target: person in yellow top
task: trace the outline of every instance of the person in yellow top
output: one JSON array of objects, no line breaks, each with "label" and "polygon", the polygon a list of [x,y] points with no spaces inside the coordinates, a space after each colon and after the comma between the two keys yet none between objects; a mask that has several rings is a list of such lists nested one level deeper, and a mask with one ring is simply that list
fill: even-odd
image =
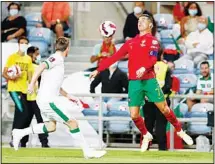
[{"label": "person in yellow top", "polygon": [[[38,124],[39,123],[43,123],[43,121],[40,110],[36,102],[37,92],[39,85],[38,87],[38,83],[36,87],[35,85],[35,92],[32,94],[27,93],[27,99],[29,112],[29,116],[26,124],[27,124],[29,127],[32,120],[34,115],[35,115]],[[27,49],[27,55],[31,57],[33,65],[32,76],[38,65],[40,63],[41,57],[39,53],[39,48],[32,46]],[[38,135],[41,143],[41,146],[47,148],[49,147],[48,142],[48,134],[44,133]],[[30,78],[31,80],[31,77]]]},{"label": "person in yellow top", "polygon": [[[143,113],[145,120],[146,126],[150,133],[153,133],[154,126],[157,126],[155,127],[156,131],[156,137],[158,145],[158,149],[161,150],[167,150],[167,146],[166,131],[167,121],[163,114],[158,109],[153,103],[146,101],[146,103],[143,108]],[[154,69],[156,74],[156,78],[160,87],[161,87],[166,99],[168,105],[170,106],[170,101],[169,96],[171,93],[172,80],[171,76],[171,72],[169,68],[167,63],[163,60],[163,50],[161,47],[158,53],[157,60],[157,61],[155,65],[154,64]]]},{"label": "person in yellow top", "polygon": [[[30,79],[28,78],[31,73],[32,69],[32,61],[30,57],[26,55],[26,51],[28,47],[29,40],[25,37],[23,36],[18,39],[19,48],[18,52],[16,52],[9,56],[3,71],[3,76],[8,82],[7,89],[11,97],[15,104],[14,120],[13,121],[12,129],[18,129],[25,128],[25,123],[28,118],[27,97],[26,92],[27,94],[27,81]],[[9,68],[14,65],[18,65],[21,69],[21,73],[15,76],[11,77],[7,74]],[[28,135],[21,140],[21,147],[26,147],[26,144],[28,140]],[[12,142],[11,140],[10,144],[12,148],[13,147]]]}]

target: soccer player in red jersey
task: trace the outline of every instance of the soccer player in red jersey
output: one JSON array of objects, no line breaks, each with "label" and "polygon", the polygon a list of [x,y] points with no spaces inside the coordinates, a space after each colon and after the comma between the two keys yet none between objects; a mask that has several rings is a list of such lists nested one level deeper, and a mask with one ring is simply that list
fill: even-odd
[{"label": "soccer player in red jersey", "polygon": [[143,119],[140,115],[140,108],[144,103],[144,99],[146,95],[151,103],[153,101],[158,108],[164,115],[169,122],[174,126],[177,133],[188,145],[192,145],[193,141],[191,137],[186,134],[182,129],[180,123],[171,109],[170,109],[165,100],[164,95],[156,79],[156,76],[154,70],[154,66],[157,60],[157,56],[159,48],[159,43],[157,39],[151,34],[155,27],[155,22],[153,16],[146,14],[142,14],[139,18],[138,23],[138,27],[140,34],[134,38],[128,41],[114,54],[109,58],[102,61],[99,66],[90,76],[90,78],[94,77],[100,72],[107,68],[114,63],[120,59],[128,53],[129,59],[128,58],[129,80],[128,96],[129,98],[129,106],[131,117],[134,122],[136,126],[140,131],[143,136],[141,151],[143,152],[147,150],[149,143],[153,138],[151,134],[147,130]]}]

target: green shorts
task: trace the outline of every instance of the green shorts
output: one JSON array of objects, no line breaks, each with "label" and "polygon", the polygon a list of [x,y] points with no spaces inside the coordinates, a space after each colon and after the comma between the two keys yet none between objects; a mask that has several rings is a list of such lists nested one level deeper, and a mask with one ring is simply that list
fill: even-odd
[{"label": "green shorts", "polygon": [[163,93],[156,79],[154,77],[153,79],[145,80],[130,80],[129,83],[128,95],[129,99],[129,107],[134,106],[143,106],[145,103],[145,96],[148,98],[149,102],[160,102],[165,101],[165,98]]}]

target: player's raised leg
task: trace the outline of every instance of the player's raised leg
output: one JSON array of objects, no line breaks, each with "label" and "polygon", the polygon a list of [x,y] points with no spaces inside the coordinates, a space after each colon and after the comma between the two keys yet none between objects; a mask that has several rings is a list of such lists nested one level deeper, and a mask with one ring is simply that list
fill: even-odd
[{"label": "player's raised leg", "polygon": [[21,139],[25,136],[31,134],[40,134],[54,132],[56,129],[56,121],[48,121],[50,122],[41,123],[33,125],[30,127],[23,129],[13,129],[12,133],[13,139],[13,143],[15,151],[16,150],[18,150],[18,146],[20,142]]},{"label": "player's raised leg", "polygon": [[154,78],[145,81],[145,89],[146,95],[149,99],[150,101],[155,103],[155,104],[162,113],[170,123],[174,126],[176,130],[178,135],[189,145],[192,145],[193,143],[193,141],[191,137],[189,136],[182,130],[180,122],[179,122],[174,113],[169,107],[165,99],[163,92],[160,87],[156,79]]},{"label": "player's raised leg", "polygon": [[192,138],[188,135],[182,130],[180,122],[179,122],[174,113],[169,107],[170,106],[168,106],[166,101],[161,102],[155,103],[155,104],[158,108],[164,115],[169,122],[174,126],[178,136],[182,138],[188,145],[192,145],[193,143],[193,142]]}]

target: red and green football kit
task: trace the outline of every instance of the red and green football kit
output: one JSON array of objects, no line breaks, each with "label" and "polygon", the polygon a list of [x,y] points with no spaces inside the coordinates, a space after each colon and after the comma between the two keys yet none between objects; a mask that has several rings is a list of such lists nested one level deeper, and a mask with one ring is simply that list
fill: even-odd
[{"label": "red and green football kit", "polygon": [[[128,54],[128,60],[129,82],[129,106],[140,106],[144,105],[144,99],[146,95],[150,101],[153,102],[161,102],[165,100],[164,97],[163,93],[156,79],[156,75],[154,71],[154,65],[156,64],[158,51],[159,49],[159,43],[157,39],[149,33],[142,36],[138,35],[134,38],[128,41],[114,54],[109,58],[102,61],[97,69],[98,71],[102,71],[107,68],[112,64],[119,60],[121,58]],[[136,71],[140,69],[141,67],[145,67],[145,72],[141,78],[137,78]]]}]

